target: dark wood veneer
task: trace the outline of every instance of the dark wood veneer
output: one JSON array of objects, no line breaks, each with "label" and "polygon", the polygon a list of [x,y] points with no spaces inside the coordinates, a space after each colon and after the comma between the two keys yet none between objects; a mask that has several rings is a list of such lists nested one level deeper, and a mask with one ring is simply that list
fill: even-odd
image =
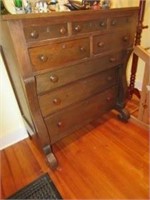
[{"label": "dark wood veneer", "polygon": [[[95,11],[94,10],[56,13],[43,14],[9,15],[3,16],[1,21],[2,29],[2,45],[8,61],[8,67],[14,86],[19,104],[22,109],[23,118],[32,125],[32,132],[27,129],[40,148],[46,154],[49,164],[54,168],[58,165],[51,148],[52,144],[88,123],[94,119],[114,108],[119,110],[121,120],[128,120],[129,114],[125,109],[127,87],[126,78],[126,68],[129,56],[133,48],[134,38],[136,30],[138,12],[138,8],[123,8],[121,9],[110,9]],[[18,81],[20,86],[18,88]]]}]

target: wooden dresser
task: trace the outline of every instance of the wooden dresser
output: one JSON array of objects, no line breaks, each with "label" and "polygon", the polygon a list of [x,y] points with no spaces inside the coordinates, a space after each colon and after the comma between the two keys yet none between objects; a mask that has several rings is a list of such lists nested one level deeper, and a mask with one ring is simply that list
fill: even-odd
[{"label": "wooden dresser", "polygon": [[136,30],[138,12],[138,8],[123,8],[119,9],[109,9],[96,11],[90,10],[85,11],[63,12],[45,14],[7,15],[3,16],[1,23],[2,27],[2,46],[7,60],[9,73],[11,77],[20,109],[30,135],[36,142],[46,155],[49,164],[54,168],[58,165],[51,148],[54,143],[78,129],[112,109],[119,110],[121,120],[128,120],[129,116],[128,112],[124,109],[126,100],[126,91],[127,87],[126,80],[126,68],[128,59],[133,48],[134,39]]}]

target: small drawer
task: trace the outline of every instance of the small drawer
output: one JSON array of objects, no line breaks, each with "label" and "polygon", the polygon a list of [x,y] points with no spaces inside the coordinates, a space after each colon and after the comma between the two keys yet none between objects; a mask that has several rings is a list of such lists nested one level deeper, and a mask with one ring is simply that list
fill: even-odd
[{"label": "small drawer", "polygon": [[38,97],[41,110],[44,117],[55,112],[68,106],[75,103],[90,97],[91,96],[100,92],[116,84],[117,84],[117,77],[118,71],[115,67],[113,69],[105,71],[95,75],[82,79],[72,83],[65,86],[52,91],[44,95],[39,95]]},{"label": "small drawer", "polygon": [[68,36],[68,31],[67,24],[65,23],[61,24],[54,24],[42,26],[41,25],[39,26],[36,25],[24,27],[24,31],[25,37],[27,42],[31,42],[43,40],[50,39],[58,38],[66,36]]},{"label": "small drawer", "polygon": [[96,95],[86,100],[58,112],[52,115],[45,119],[46,124],[49,131],[51,142],[54,143],[59,140],[65,136],[78,129],[84,125],[90,122],[102,114],[113,108],[115,106],[117,97],[117,87],[114,87],[102,93]]},{"label": "small drawer", "polygon": [[131,42],[132,41],[133,43],[133,37],[135,37],[131,35],[130,32],[125,32],[126,31],[122,32],[118,32],[109,34],[101,35],[94,36],[93,41],[93,53],[96,54],[100,54],[105,52],[110,51],[117,49],[122,50],[120,49],[124,49],[133,45]]},{"label": "small drawer", "polygon": [[75,34],[79,34],[91,32],[96,31],[102,31],[107,29],[107,18],[101,18],[103,19],[88,21],[73,22],[72,25],[72,33]]},{"label": "small drawer", "polygon": [[33,70],[36,71],[47,69],[55,69],[56,67],[60,67],[63,65],[70,63],[70,64],[75,61],[81,60],[90,56],[90,45],[89,38],[83,38],[81,39],[68,41],[59,43],[51,44],[43,46],[32,48],[29,49],[29,53],[32,65],[33,65]]},{"label": "small drawer", "polygon": [[63,86],[69,83],[80,79],[86,77],[90,75],[97,74],[97,73],[113,67],[119,65],[122,61],[123,53],[121,52],[115,52],[115,53],[105,56],[99,58],[95,58],[94,60],[74,65],[71,66],[66,68],[60,69],[56,71],[50,72],[36,76],[37,89],[37,93],[39,94],[44,92],[49,91],[58,87]]},{"label": "small drawer", "polygon": [[129,16],[131,15],[127,16],[123,16],[117,17],[113,17],[109,20],[110,22],[109,26],[110,26],[111,29],[118,28],[122,28],[122,26],[125,30],[126,27],[131,27],[131,26],[135,21],[133,17],[134,16]]}]

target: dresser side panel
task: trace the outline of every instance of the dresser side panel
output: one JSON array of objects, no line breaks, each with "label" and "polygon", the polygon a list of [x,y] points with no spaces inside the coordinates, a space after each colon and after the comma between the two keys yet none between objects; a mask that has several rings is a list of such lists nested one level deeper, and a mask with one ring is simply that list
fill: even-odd
[{"label": "dresser side panel", "polygon": [[1,43],[4,53],[6,60],[7,66],[6,66],[9,77],[11,81],[12,85],[21,113],[22,116],[25,120],[31,129],[34,130],[34,126],[32,121],[30,112],[26,96],[24,88],[24,84],[22,80],[21,76],[18,69],[19,68],[18,65],[17,57],[15,53],[14,46],[12,42],[8,26],[8,24],[6,21],[2,21],[1,24],[2,31],[1,34]]}]

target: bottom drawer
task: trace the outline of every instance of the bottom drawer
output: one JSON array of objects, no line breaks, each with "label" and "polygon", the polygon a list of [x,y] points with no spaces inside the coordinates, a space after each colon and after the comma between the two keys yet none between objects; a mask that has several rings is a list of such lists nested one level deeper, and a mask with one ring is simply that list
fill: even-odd
[{"label": "bottom drawer", "polygon": [[106,91],[92,97],[73,106],[69,107],[46,118],[45,119],[46,124],[49,131],[51,142],[52,143],[54,143],[70,133],[78,129],[91,121],[95,118],[100,116],[102,114],[111,109],[115,106],[117,95],[117,87],[113,87]]}]

